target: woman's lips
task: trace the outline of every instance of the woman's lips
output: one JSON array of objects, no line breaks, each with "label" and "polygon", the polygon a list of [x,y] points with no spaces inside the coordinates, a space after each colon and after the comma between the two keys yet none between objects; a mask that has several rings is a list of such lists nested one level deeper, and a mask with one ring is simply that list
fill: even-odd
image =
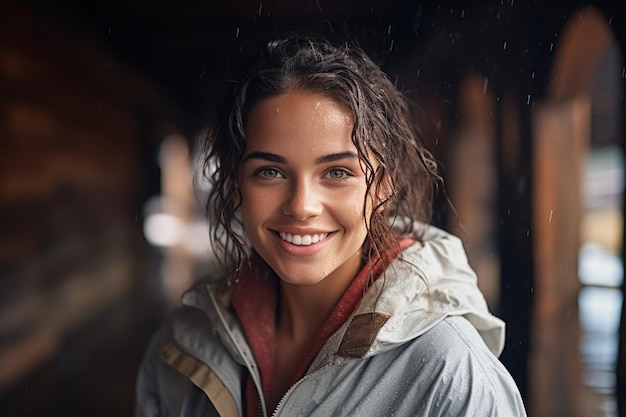
[{"label": "woman's lips", "polygon": [[278,232],[281,239],[291,244],[298,246],[308,246],[322,241],[328,237],[329,233],[305,234],[295,234],[284,232]]}]

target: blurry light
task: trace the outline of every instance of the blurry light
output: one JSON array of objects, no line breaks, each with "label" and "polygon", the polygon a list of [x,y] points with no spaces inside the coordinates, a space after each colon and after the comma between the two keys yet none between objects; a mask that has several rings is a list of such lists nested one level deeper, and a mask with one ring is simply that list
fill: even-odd
[{"label": "blurry light", "polygon": [[208,223],[204,220],[199,221],[195,221],[189,224],[186,231],[185,242],[184,242],[187,249],[192,255],[199,256],[206,256],[210,254],[211,247],[209,237],[209,230]]},{"label": "blurry light", "polygon": [[596,243],[592,242],[585,242],[582,246],[579,252],[579,267],[578,269],[580,282],[587,285],[595,285],[617,287],[621,285],[623,280],[623,270],[622,261],[616,254],[612,253]]},{"label": "blurry light", "polygon": [[618,332],[623,298],[620,290],[615,288],[588,287],[584,287],[580,290],[578,300],[580,313],[579,315],[580,323],[583,329],[588,332],[593,333],[613,334]]},{"label": "blurry light", "polygon": [[148,215],[144,223],[144,233],[148,242],[155,246],[166,247],[176,246],[182,242],[184,231],[184,226],[181,220],[177,217],[170,214],[162,213],[155,213]]},{"label": "blurry light", "polygon": [[203,258],[211,255],[211,246],[209,236],[209,225],[205,219],[193,219],[186,221],[177,214],[180,211],[175,203],[171,200],[162,196],[154,196],[145,203],[144,210],[144,214],[145,218],[143,227],[144,235],[150,244],[159,247],[167,247],[182,246],[191,256]]}]

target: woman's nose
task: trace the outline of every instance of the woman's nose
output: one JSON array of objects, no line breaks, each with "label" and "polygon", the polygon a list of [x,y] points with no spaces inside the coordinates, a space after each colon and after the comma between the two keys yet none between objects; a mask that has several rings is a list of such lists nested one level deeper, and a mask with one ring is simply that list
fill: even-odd
[{"label": "woman's nose", "polygon": [[321,214],[322,210],[322,197],[316,186],[307,181],[297,181],[299,182],[294,182],[290,188],[283,207],[283,213],[301,221]]}]

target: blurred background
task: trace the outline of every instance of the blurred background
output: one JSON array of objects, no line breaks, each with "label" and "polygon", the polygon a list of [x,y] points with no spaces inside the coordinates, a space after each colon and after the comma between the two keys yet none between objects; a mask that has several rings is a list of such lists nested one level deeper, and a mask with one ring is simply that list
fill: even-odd
[{"label": "blurred background", "polygon": [[0,4],[0,416],[132,416],[135,377],[148,337],[177,304],[182,291],[213,267],[201,200],[204,185],[193,180],[199,158],[197,144],[221,80],[238,61],[241,48],[294,29],[322,28],[352,35],[421,109],[415,116],[426,144],[440,162],[454,212],[442,198],[436,202],[436,224],[461,236],[491,309],[507,322],[507,345],[501,359],[518,383],[531,416],[626,416],[626,331],[623,309],[624,157],[626,9],[621,1],[500,1],[304,0],[297,2],[246,0],[217,1],[3,0]]}]

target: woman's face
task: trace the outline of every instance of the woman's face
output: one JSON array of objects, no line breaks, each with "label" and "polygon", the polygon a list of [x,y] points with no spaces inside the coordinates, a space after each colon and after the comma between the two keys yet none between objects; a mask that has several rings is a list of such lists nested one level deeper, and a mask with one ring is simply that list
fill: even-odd
[{"label": "woman's face", "polygon": [[252,246],[284,282],[295,285],[310,285],[331,281],[336,285],[346,286],[361,269],[361,250],[367,234],[363,211],[367,187],[364,173],[354,145],[351,140],[352,120],[348,112],[335,101],[323,95],[294,90],[259,103],[251,111],[247,122],[246,137],[246,149],[240,166],[239,183],[242,198],[241,213],[246,234]]}]

